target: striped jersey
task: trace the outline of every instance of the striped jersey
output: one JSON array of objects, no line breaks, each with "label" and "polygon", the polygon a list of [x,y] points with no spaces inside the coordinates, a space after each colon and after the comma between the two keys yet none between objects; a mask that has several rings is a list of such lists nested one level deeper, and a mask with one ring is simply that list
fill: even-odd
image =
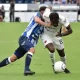
[{"label": "striped jersey", "polygon": [[39,35],[43,33],[44,29],[44,27],[39,24],[35,22],[34,17],[36,16],[40,18],[41,18],[41,16],[39,12],[38,12],[33,16],[31,17],[33,18],[31,18],[29,23],[25,30],[22,34],[22,36],[26,36],[31,42],[34,46],[37,44],[39,37]]}]

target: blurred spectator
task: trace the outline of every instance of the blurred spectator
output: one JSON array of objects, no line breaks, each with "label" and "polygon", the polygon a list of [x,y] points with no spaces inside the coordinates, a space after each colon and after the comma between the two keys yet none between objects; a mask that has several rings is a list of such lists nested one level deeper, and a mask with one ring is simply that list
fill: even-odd
[{"label": "blurred spectator", "polygon": [[80,21],[80,0],[77,0],[77,6],[79,6],[79,8],[77,12],[77,21]]},{"label": "blurred spectator", "polygon": [[1,13],[1,9],[0,11],[0,22],[4,21],[3,20]]},{"label": "blurred spectator", "polygon": [[67,0],[67,4],[73,4],[73,1],[71,0]]},{"label": "blurred spectator", "polygon": [[67,4],[67,0],[62,0],[62,4]]},{"label": "blurred spectator", "polygon": [[0,0],[0,3],[9,3],[9,0]]},{"label": "blurred spectator", "polygon": [[40,4],[40,0],[34,0],[35,5],[36,4]]},{"label": "blurred spectator", "polygon": [[33,0],[28,0],[25,2],[29,3],[32,3]]},{"label": "blurred spectator", "polygon": [[75,4],[77,3],[77,0],[72,0],[74,5]]},{"label": "blurred spectator", "polygon": [[51,5],[51,1],[49,0],[45,0],[44,3],[44,4]]},{"label": "blurred spectator", "polygon": [[23,3],[27,3],[27,0],[23,0]]},{"label": "blurred spectator", "polygon": [[14,22],[14,12],[15,2],[16,1],[12,0],[10,2],[10,15],[9,13],[10,18],[10,22]]},{"label": "blurred spectator", "polygon": [[[15,0],[16,3],[23,3],[27,2],[27,0]],[[30,0],[30,1],[31,1],[32,0]]]},{"label": "blurred spectator", "polygon": [[53,0],[52,3],[53,4],[62,4],[62,1],[60,0]]},{"label": "blurred spectator", "polygon": [[0,22],[4,21],[3,20],[1,8],[0,9]]},{"label": "blurred spectator", "polygon": [[77,5],[80,6],[80,0],[77,0]]},{"label": "blurred spectator", "polygon": [[0,9],[0,22],[4,20],[5,16],[5,10],[3,4]]},{"label": "blurred spectator", "polygon": [[40,0],[40,3],[44,3],[44,0]]},{"label": "blurred spectator", "polygon": [[0,0],[1,3],[6,3],[6,0]]},{"label": "blurred spectator", "polygon": [[5,10],[3,5],[2,4],[1,9],[3,20],[5,17]]},{"label": "blurred spectator", "polygon": [[24,0],[15,0],[16,3],[23,3]]}]

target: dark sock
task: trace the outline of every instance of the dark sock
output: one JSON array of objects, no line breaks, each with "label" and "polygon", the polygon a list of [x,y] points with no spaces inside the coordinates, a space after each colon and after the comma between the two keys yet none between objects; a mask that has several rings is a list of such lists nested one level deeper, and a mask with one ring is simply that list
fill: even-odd
[{"label": "dark sock", "polygon": [[8,58],[4,59],[1,63],[0,61],[0,67],[3,67],[9,64]]},{"label": "dark sock", "polygon": [[28,54],[27,55],[25,61],[25,71],[28,70],[29,70],[29,68],[31,61],[32,55]]}]

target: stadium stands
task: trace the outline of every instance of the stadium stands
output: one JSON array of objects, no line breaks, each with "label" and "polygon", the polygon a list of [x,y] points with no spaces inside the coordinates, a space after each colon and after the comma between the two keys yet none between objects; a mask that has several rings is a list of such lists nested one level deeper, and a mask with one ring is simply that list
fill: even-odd
[{"label": "stadium stands", "polygon": [[[80,2],[77,3],[78,0],[14,0],[15,2],[15,9],[14,10],[15,14],[15,18],[18,17],[20,18],[22,22],[27,22],[25,21],[29,22],[31,16],[35,13],[37,12],[35,11],[38,11],[39,6],[42,4],[47,4],[52,6],[53,11],[55,11],[59,12],[59,13],[64,15],[65,16],[71,21],[76,21],[77,17],[77,12],[79,8],[80,5],[77,4],[80,3]],[[4,21],[8,22],[9,20],[9,16],[10,2],[12,0],[0,0],[0,8],[3,4],[5,11],[5,17]]]},{"label": "stadium stands", "polygon": [[[38,3],[36,2],[45,3],[58,4],[74,4],[78,1],[76,0],[15,0],[15,3]],[[0,0],[0,3],[9,3],[11,1],[9,0]]]},{"label": "stadium stands", "polygon": [[[15,0],[16,3],[26,3],[28,0]],[[0,3],[9,3],[11,1],[9,0],[0,0]],[[29,0],[30,1],[32,0]]]}]

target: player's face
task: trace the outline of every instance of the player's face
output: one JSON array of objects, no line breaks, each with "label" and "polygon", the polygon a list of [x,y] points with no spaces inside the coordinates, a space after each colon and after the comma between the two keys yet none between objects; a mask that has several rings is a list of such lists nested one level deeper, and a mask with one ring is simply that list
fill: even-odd
[{"label": "player's face", "polygon": [[51,22],[51,24],[55,27],[57,27],[59,22],[59,20],[54,20],[54,18]]}]

